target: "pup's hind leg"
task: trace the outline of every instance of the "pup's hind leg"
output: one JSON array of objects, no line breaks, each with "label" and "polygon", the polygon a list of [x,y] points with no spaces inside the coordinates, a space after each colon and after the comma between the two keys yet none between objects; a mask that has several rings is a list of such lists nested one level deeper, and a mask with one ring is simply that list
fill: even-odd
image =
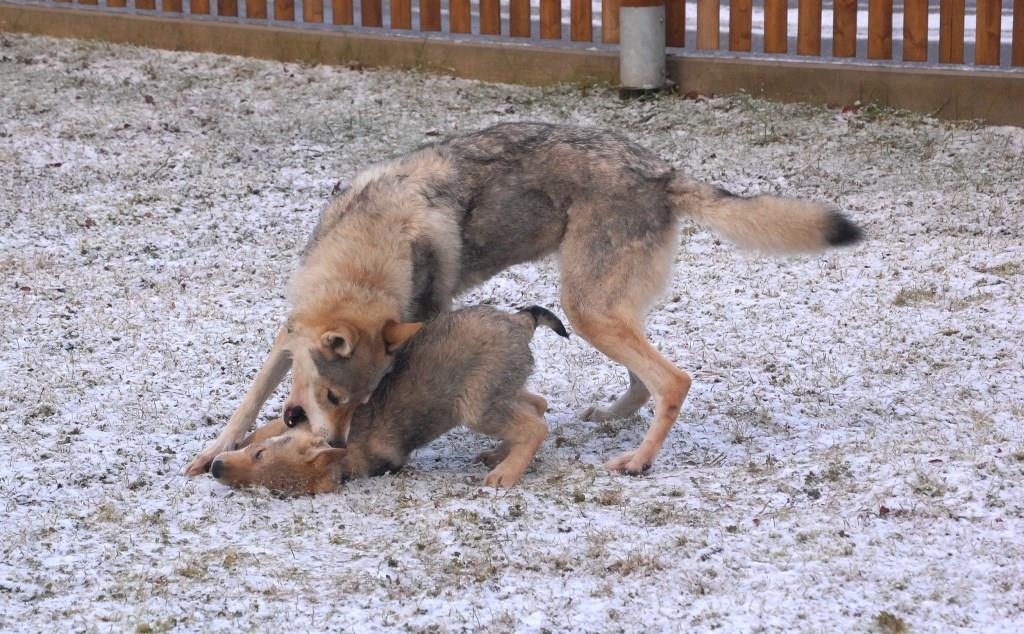
[{"label": "pup's hind leg", "polygon": [[[473,463],[484,463],[488,468],[493,468],[506,459],[511,449],[512,445],[508,441],[504,440],[492,449],[481,452],[474,458]],[[539,416],[543,417],[548,408],[548,403],[541,395],[534,394],[524,389],[519,392],[520,401],[525,405],[534,409]]]},{"label": "pup's hind leg", "polygon": [[484,485],[488,486],[509,488],[518,483],[521,479],[543,441],[547,438],[548,428],[543,418],[537,411],[536,403],[523,399],[512,406],[510,418],[497,424],[482,426],[470,426],[476,431],[502,439],[501,443],[492,452],[484,452],[488,458],[493,458],[496,463],[484,479]]},{"label": "pup's hind leg", "polygon": [[535,394],[524,389],[519,392],[520,400],[524,401],[528,404],[532,405],[540,416],[544,416],[548,409],[548,403],[542,396]]}]

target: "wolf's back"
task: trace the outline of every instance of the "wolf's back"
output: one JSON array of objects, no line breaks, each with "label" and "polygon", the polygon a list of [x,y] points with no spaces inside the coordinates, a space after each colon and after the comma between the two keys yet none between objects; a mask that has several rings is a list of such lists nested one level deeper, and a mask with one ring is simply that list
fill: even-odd
[{"label": "wolf's back", "polygon": [[830,247],[854,244],[862,238],[862,231],[838,211],[826,205],[812,201],[764,195],[749,197],[736,196],[724,190],[678,175],[669,186],[669,193],[677,216],[690,218],[709,227],[742,248],[781,253],[801,253],[818,252]]}]

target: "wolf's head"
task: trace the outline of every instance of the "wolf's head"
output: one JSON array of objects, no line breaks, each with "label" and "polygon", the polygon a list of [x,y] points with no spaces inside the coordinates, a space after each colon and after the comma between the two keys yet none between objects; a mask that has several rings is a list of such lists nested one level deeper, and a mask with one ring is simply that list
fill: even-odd
[{"label": "wolf's head", "polygon": [[392,369],[395,352],[422,327],[422,323],[403,323],[368,309],[362,313],[336,308],[316,314],[306,311],[300,314],[293,313],[288,326],[287,347],[292,358],[292,389],[285,406],[284,418],[289,427],[308,422],[312,431],[333,447],[344,447],[348,437],[352,416],[356,409],[368,401],[384,376]]}]

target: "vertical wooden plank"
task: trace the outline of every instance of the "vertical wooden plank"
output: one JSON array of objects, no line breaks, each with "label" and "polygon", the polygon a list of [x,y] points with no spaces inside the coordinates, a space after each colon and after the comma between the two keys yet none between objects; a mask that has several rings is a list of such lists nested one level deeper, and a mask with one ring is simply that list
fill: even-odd
[{"label": "vertical wooden plank", "polygon": [[561,0],[540,0],[539,14],[540,24],[540,35],[541,39],[561,39]]},{"label": "vertical wooden plank", "polygon": [[450,0],[449,31],[453,33],[471,33],[471,9],[470,0]]},{"label": "vertical wooden plank", "polygon": [[[78,3],[82,5],[96,5],[98,4],[98,0],[78,0]],[[164,10],[169,10],[165,6]],[[164,4],[166,5],[166,0]]]},{"label": "vertical wooden plank", "polygon": [[619,16],[620,0],[602,0],[602,35],[601,39],[603,43],[619,43]]},{"label": "vertical wooden plank", "polygon": [[788,49],[788,18],[787,14],[788,6],[788,0],[765,0],[764,53],[786,53]]},{"label": "vertical wooden plank", "polygon": [[267,4],[265,0],[246,0],[246,17],[252,19],[267,19]]},{"label": "vertical wooden plank", "polygon": [[480,33],[487,35],[501,35],[500,5],[499,0],[479,0],[479,11]]},{"label": "vertical wooden plank", "polygon": [[673,47],[685,47],[685,41],[686,23],[685,25],[686,7],[685,0],[665,0],[666,30],[666,45]]},{"label": "vertical wooden plank", "polygon": [[[352,25],[354,21],[354,13],[353,0],[332,0],[332,22],[336,25]],[[253,0],[258,2],[261,0]]]},{"label": "vertical wooden plank", "polygon": [[821,56],[822,0],[799,0],[798,9],[798,20],[797,51],[798,55]]},{"label": "vertical wooden plank", "polygon": [[[163,12],[176,13],[183,13],[183,4],[182,0],[163,0],[162,7]],[[108,6],[112,6],[109,3],[108,1]],[[95,3],[95,0],[92,1]]]},{"label": "vertical wooden plank", "polygon": [[395,29],[412,30],[412,15],[411,0],[391,0],[390,5],[390,28]]},{"label": "vertical wooden plank", "polygon": [[751,52],[752,48],[752,0],[730,0],[729,31],[729,51]]},{"label": "vertical wooden plank", "polygon": [[210,13],[210,9],[209,0],[191,0],[190,7],[191,13],[196,14],[208,15]]},{"label": "vertical wooden plank", "polygon": [[964,60],[964,28],[965,0],[940,0],[939,62],[962,64]]},{"label": "vertical wooden plank", "polygon": [[360,0],[361,25],[365,27],[383,27],[383,22],[381,0]]},{"label": "vertical wooden plank", "polygon": [[420,0],[420,32],[435,32],[441,30],[441,13],[440,0]]},{"label": "vertical wooden plank", "polygon": [[719,0],[697,0],[697,48],[704,50],[717,50],[719,46],[720,23],[719,14]]},{"label": "vertical wooden plank", "polygon": [[1024,0],[1014,0],[1012,31],[1012,43],[1011,64],[1014,66],[1024,66]]},{"label": "vertical wooden plank", "polygon": [[869,0],[868,7],[868,31],[867,54],[869,59],[881,59],[888,60],[892,58],[892,28],[893,0]]},{"label": "vertical wooden plank", "polygon": [[135,5],[136,9],[149,10],[155,10],[156,6],[155,0],[136,0]]},{"label": "vertical wooden plank", "polygon": [[237,0],[218,0],[218,14],[221,16],[229,16],[234,17],[238,15],[238,5]]},{"label": "vertical wooden plank", "polygon": [[570,36],[572,41],[592,41],[593,37],[592,28],[592,5],[590,0],[571,0],[570,7]]},{"label": "vertical wooden plank", "polygon": [[834,0],[833,33],[833,57],[856,57],[857,32],[857,6],[858,0]]},{"label": "vertical wooden plank", "polygon": [[274,14],[273,16],[275,20],[290,21],[294,21],[294,5],[293,0],[274,0]]},{"label": "vertical wooden plank", "polygon": [[120,7],[122,8],[127,6],[127,0],[107,0],[107,7]]},{"label": "vertical wooden plank", "polygon": [[531,33],[530,12],[530,0],[509,0],[509,13],[510,35],[513,37],[530,37]]},{"label": "vertical wooden plank", "polygon": [[303,21],[307,23],[323,23],[323,4],[324,0],[303,0]]},{"label": "vertical wooden plank", "polygon": [[903,54],[903,61],[927,61],[928,51],[928,0],[904,0]]},{"label": "vertical wooden plank", "polygon": [[[1000,58],[1001,17],[1002,7],[1001,0],[977,0],[975,65],[999,65]],[[1024,104],[1020,104],[1023,109]]]}]

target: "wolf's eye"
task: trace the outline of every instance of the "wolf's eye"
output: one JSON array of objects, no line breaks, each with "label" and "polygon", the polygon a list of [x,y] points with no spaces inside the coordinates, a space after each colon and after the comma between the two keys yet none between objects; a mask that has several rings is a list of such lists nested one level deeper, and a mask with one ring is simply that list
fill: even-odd
[{"label": "wolf's eye", "polygon": [[259,449],[254,455],[254,460],[260,460],[263,453],[264,453],[265,449]]},{"label": "wolf's eye", "polygon": [[331,404],[336,406],[340,404],[340,400],[336,394],[332,391],[328,390],[326,394],[328,400]]}]

